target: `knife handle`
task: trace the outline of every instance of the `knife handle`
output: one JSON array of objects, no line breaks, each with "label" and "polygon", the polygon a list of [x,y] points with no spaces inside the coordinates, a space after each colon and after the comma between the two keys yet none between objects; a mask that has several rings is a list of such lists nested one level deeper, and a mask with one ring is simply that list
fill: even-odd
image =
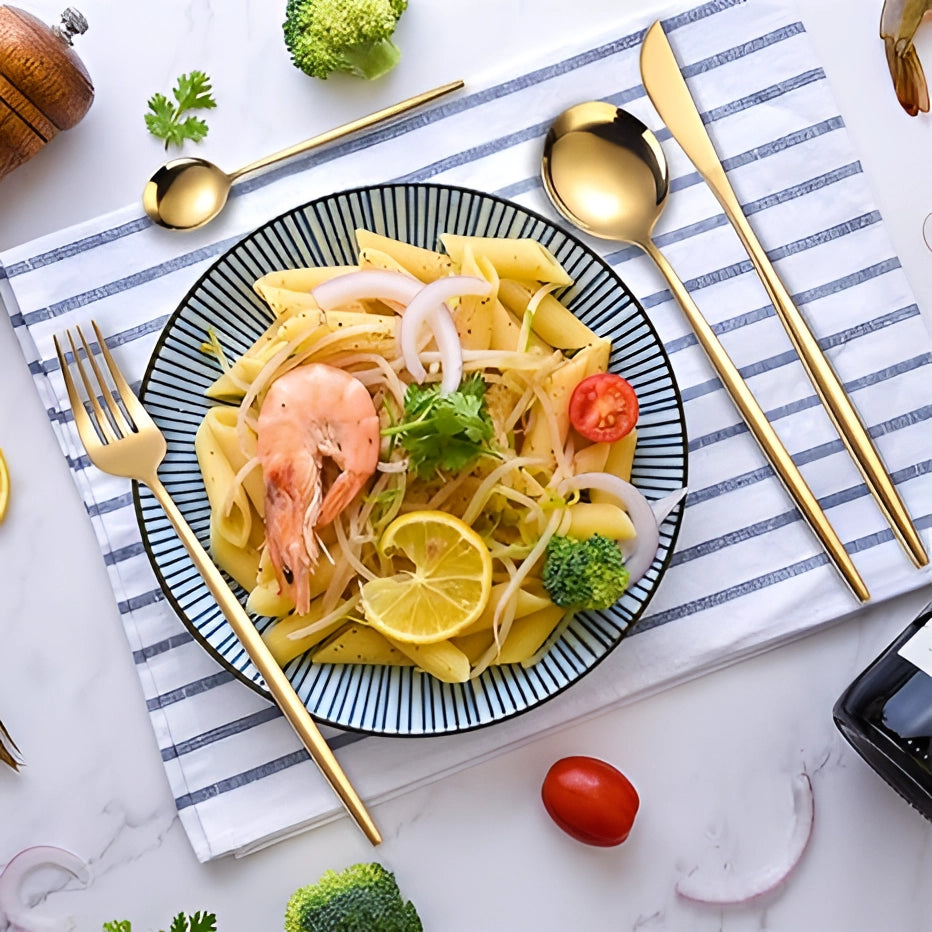
[{"label": "knife handle", "polygon": [[859,601],[866,602],[870,597],[869,591],[813,493],[731,359],[671,265],[652,241],[639,244],[656,263],[723,384],[773,468],[802,515],[824,548],[830,560]]},{"label": "knife handle", "polygon": [[732,188],[723,172],[721,179],[710,177],[707,181],[746,249],[781,321],[823,405],[861,474],[866,485],[903,548],[918,568],[930,562],[920,537],[901,498],[884,465],[879,453],[844,388],[807,324],[779,277],[742,211]]}]

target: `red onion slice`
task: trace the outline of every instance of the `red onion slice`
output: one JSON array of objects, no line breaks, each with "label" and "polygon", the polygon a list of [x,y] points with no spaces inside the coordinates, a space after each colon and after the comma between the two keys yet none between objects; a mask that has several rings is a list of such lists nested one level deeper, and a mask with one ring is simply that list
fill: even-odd
[{"label": "red onion slice", "polygon": [[651,565],[659,547],[659,534],[658,521],[648,500],[630,483],[613,474],[602,472],[589,472],[566,478],[559,486],[560,495],[572,490],[597,489],[619,500],[625,508],[636,530],[634,540],[621,542],[622,551],[630,576],[629,585],[636,583]]},{"label": "red onion slice", "polygon": [[315,287],[310,293],[324,311],[331,310],[359,300],[374,299],[389,300],[406,306],[424,286],[420,281],[403,273],[389,270],[363,270],[345,273],[328,280]]},{"label": "red onion slice", "polygon": [[462,347],[452,317],[444,302],[456,296],[484,296],[489,294],[492,285],[486,280],[471,276],[447,276],[424,286],[408,304],[401,322],[399,340],[402,355],[406,367],[414,379],[420,384],[426,376],[426,371],[417,351],[417,338],[422,326],[426,323],[431,329],[440,355],[442,377],[441,392],[448,393],[458,389],[462,376]]},{"label": "red onion slice", "polygon": [[23,901],[22,889],[27,876],[36,870],[45,867],[55,867],[72,875],[86,887],[90,881],[90,872],[87,863],[71,852],[56,846],[34,846],[23,850],[13,857],[0,874],[0,920],[5,920],[13,930],[21,929],[36,932],[73,929],[75,924],[69,919],[55,920],[36,916]]},{"label": "red onion slice", "polygon": [[792,830],[786,846],[777,859],[757,872],[741,876],[720,872],[712,876],[697,869],[680,879],[676,886],[677,893],[687,899],[715,905],[740,904],[770,892],[784,882],[798,863],[809,842],[814,820],[814,798],[809,775],[804,772],[795,776],[792,787],[794,819]]}]

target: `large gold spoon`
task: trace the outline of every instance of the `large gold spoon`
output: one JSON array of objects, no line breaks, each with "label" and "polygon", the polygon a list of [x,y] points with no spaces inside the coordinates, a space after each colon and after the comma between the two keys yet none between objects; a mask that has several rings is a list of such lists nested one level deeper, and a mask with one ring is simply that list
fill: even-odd
[{"label": "large gold spoon", "polygon": [[572,107],[557,117],[546,138],[542,167],[543,183],[554,205],[571,223],[593,236],[639,246],[656,263],[721,380],[766,456],[838,571],[860,602],[869,600],[869,592],[820,505],[735,366],[669,262],[653,241],[653,232],[669,191],[669,171],[663,151],[655,135],[635,117],[606,102],[588,102]]},{"label": "large gold spoon", "polygon": [[233,183],[246,175],[393,118],[464,86],[464,81],[458,80],[422,93],[253,162],[231,173],[226,173],[214,164],[202,158],[186,157],[175,159],[162,166],[145,185],[142,198],[145,211],[156,224],[174,230],[188,230],[201,227],[216,217],[225,206]]}]

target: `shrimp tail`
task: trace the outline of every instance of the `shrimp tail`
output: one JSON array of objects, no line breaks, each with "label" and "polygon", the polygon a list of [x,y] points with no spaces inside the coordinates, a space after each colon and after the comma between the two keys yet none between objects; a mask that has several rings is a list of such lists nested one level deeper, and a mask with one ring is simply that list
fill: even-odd
[{"label": "shrimp tail", "polygon": [[905,111],[911,116],[915,116],[920,112],[928,112],[930,108],[930,98],[922,66],[916,48],[910,43],[901,53],[897,49],[895,37],[886,36],[885,47],[888,64],[898,100]]},{"label": "shrimp tail", "polygon": [[370,474],[362,474],[347,471],[342,473],[336,478],[323,498],[319,513],[318,526],[324,526],[328,524],[350,504],[360,490]]}]

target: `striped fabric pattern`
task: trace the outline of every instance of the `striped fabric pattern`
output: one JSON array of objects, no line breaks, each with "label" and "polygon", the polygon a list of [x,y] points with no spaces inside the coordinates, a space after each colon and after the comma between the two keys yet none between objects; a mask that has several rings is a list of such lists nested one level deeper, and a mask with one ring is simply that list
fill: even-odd
[{"label": "striped fabric pattern", "polygon": [[[128,485],[91,468],[75,436],[51,340],[65,325],[97,319],[125,371],[140,380],[166,318],[212,262],[245,234],[281,212],[334,190],[390,181],[436,181],[489,191],[557,220],[538,181],[542,137],[558,112],[585,99],[609,99],[657,130],[671,166],[672,194],[655,237],[748,381],[855,559],[876,601],[928,583],[929,573],[916,571],[898,547],[820,406],[748,260],[711,194],[657,119],[640,84],[637,55],[646,22],[626,22],[603,34],[510,65],[508,76],[470,82],[465,94],[396,123],[242,182],[224,215],[204,230],[180,237],[150,226],[138,205],[0,254],[0,292],[98,538],[182,822],[201,860],[250,850],[342,814],[340,808],[277,711],[208,657],[168,607],[143,550]],[[664,26],[746,213],[858,407],[925,538],[932,521],[932,486],[928,445],[930,346],[927,330],[800,18],[783,0],[713,0],[664,18]],[[836,621],[857,608],[736,414],[656,269],[632,247],[592,240],[589,244],[611,264],[648,311],[670,356],[684,400],[689,441],[689,493],[676,552],[661,586],[635,630],[604,663],[559,698],[507,722],[466,735],[394,740],[328,731],[361,795],[373,801],[402,792],[546,732]]]}]

